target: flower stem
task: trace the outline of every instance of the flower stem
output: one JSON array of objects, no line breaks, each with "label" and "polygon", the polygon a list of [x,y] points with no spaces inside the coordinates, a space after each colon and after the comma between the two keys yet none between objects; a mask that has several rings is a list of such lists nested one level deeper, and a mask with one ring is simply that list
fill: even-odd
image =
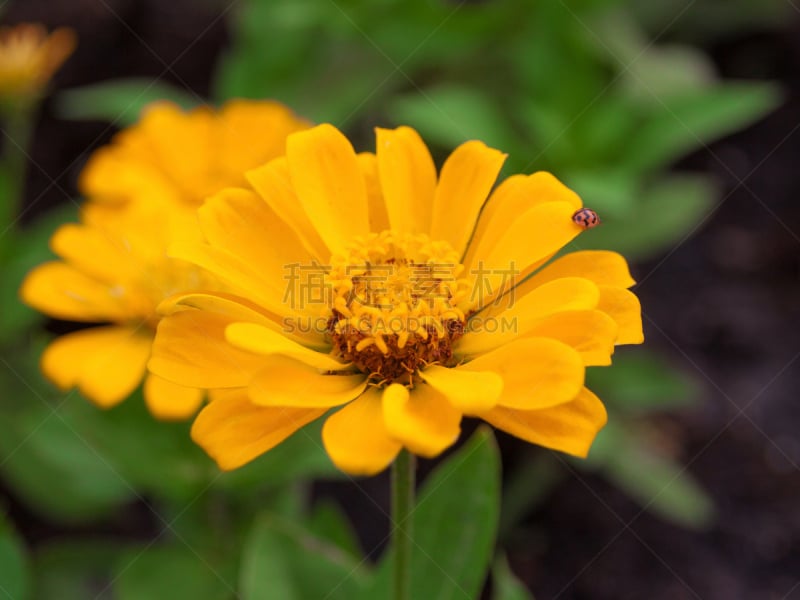
[{"label": "flower stem", "polygon": [[415,490],[415,458],[407,450],[402,450],[392,465],[391,485],[392,489],[392,532],[394,552],[393,559],[393,591],[392,600],[410,600],[411,555],[413,535],[412,520],[411,513],[413,509]]},{"label": "flower stem", "polygon": [[0,198],[0,230],[6,230],[16,221],[22,208],[22,201],[28,161],[28,151],[33,122],[33,109],[29,107],[23,107],[6,114],[3,126],[5,152],[3,157],[2,164],[5,193],[5,198]]}]

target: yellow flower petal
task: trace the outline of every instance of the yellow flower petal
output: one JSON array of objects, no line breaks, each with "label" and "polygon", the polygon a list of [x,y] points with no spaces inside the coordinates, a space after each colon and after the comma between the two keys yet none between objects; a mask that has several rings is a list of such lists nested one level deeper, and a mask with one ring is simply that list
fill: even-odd
[{"label": "yellow flower petal", "polygon": [[234,293],[251,299],[273,314],[282,316],[292,314],[292,307],[283,301],[287,291],[280,286],[284,282],[266,279],[257,269],[257,265],[248,264],[223,248],[216,247],[205,244],[190,244],[178,243],[170,246],[168,252],[170,257],[188,262],[208,271],[228,286]]},{"label": "yellow flower petal", "polygon": [[330,344],[325,340],[324,333],[313,330],[307,331],[296,325],[291,327],[294,322],[270,313],[259,306],[242,297],[220,292],[201,292],[175,295],[163,301],[158,307],[159,314],[168,315],[188,309],[207,311],[229,318],[230,322],[250,322],[259,324],[281,333],[291,340],[311,348],[324,351],[330,348]]},{"label": "yellow flower petal", "polygon": [[223,292],[204,291],[173,295],[161,302],[158,308],[159,314],[166,316],[189,309],[213,312],[230,318],[231,321],[251,321],[278,328],[280,327],[275,316],[245,298]]},{"label": "yellow flower petal", "polygon": [[490,372],[496,373],[502,377],[503,385],[502,395],[497,401],[498,405],[526,410],[539,409],[567,402],[576,395],[584,383],[585,369],[580,355],[577,351],[563,343],[550,338],[522,338],[476,358],[470,362],[457,367],[458,370]]},{"label": "yellow flower petal", "polygon": [[390,229],[389,219],[378,172],[378,162],[375,154],[367,152],[362,152],[357,155],[357,159],[365,181],[367,191],[369,215],[369,221],[370,231],[374,232],[378,232]]},{"label": "yellow flower petal", "polygon": [[479,245],[485,248],[492,248],[505,234],[509,225],[520,216],[535,206],[550,202],[568,202],[575,211],[582,207],[581,200],[577,194],[568,188],[551,174],[547,172],[537,172],[530,175],[514,175],[504,180],[491,195],[481,215],[466,258],[466,263],[471,263]]},{"label": "yellow flower petal", "polygon": [[317,352],[290,340],[282,334],[255,323],[233,323],[226,328],[225,337],[230,344],[253,353],[263,355],[280,355],[290,357],[319,370],[340,370],[346,365],[334,359],[331,355]]},{"label": "yellow flower petal", "polygon": [[448,158],[443,166],[434,196],[431,229],[431,238],[448,241],[460,256],[462,254],[474,230],[479,212],[493,186],[507,155],[488,147],[480,141],[469,141],[458,147]]},{"label": "yellow flower petal", "polygon": [[115,146],[108,146],[99,149],[90,157],[79,178],[78,187],[83,195],[95,201],[116,205],[123,204],[132,200],[144,199],[156,206],[161,206],[181,203],[181,193],[156,166],[144,161],[135,160],[135,155],[123,154]]},{"label": "yellow flower petal", "polygon": [[286,157],[281,157],[271,161],[265,165],[247,172],[246,177],[250,184],[281,220],[285,222],[296,234],[310,254],[319,260],[326,261],[330,255],[330,250],[320,236],[300,202],[293,186]]},{"label": "yellow flower petal", "polygon": [[468,332],[457,343],[453,350],[460,356],[478,354],[498,347],[528,333],[536,323],[552,314],[565,311],[594,309],[599,301],[599,289],[592,281],[576,277],[568,277],[546,283],[521,297],[516,296],[516,289],[506,296],[498,300],[497,304],[475,315],[468,323]]},{"label": "yellow flower petal", "polygon": [[118,282],[127,281],[143,275],[132,262],[128,251],[125,247],[125,240],[96,228],[69,223],[61,226],[53,235],[50,241],[51,249],[73,267],[91,277],[104,282]]},{"label": "yellow flower petal", "polygon": [[124,291],[93,279],[75,268],[59,261],[53,261],[41,265],[30,272],[25,279],[20,290],[21,297],[25,303],[53,317],[67,320],[93,322],[129,320],[132,316]]},{"label": "yellow flower petal", "polygon": [[563,342],[577,351],[581,356],[585,366],[605,366],[610,365],[618,330],[616,322],[605,313],[599,310],[582,310],[556,313],[544,319],[533,327],[527,335],[550,338]]},{"label": "yellow flower petal", "polygon": [[419,384],[411,391],[399,384],[391,384],[383,391],[382,400],[384,425],[389,435],[401,443],[412,453],[425,457],[432,458],[438,455],[457,441],[460,433],[461,412],[452,406],[445,397],[426,384]]},{"label": "yellow flower petal", "polygon": [[367,378],[363,373],[345,374],[324,374],[317,369],[295,359],[277,355],[264,357],[262,368],[249,385],[248,392],[253,403],[262,406],[287,406],[296,408],[329,407],[342,405],[356,398],[367,388]]},{"label": "yellow flower petal", "polygon": [[596,435],[605,424],[607,420],[606,410],[601,401],[588,389],[583,388],[572,401],[542,410],[524,410],[502,407],[498,407],[480,416],[494,426],[526,441],[580,457],[586,457]]},{"label": "yellow flower petal", "polygon": [[209,174],[214,174],[215,158],[218,151],[214,134],[214,113],[207,107],[200,107],[189,112],[184,112],[176,105],[166,102],[158,102],[147,107],[138,125],[138,129],[148,142],[148,148],[151,153],[150,161],[162,167],[172,180],[188,190],[193,197],[192,201],[198,201],[208,194],[214,193],[217,189],[209,189],[214,183],[209,184]]},{"label": "yellow flower petal", "polygon": [[292,182],[304,211],[328,247],[334,252],[341,252],[356,236],[369,234],[368,209],[366,185],[352,146],[345,136],[334,127],[327,123],[308,130],[292,134],[287,140],[287,156]]},{"label": "yellow flower petal", "polygon": [[464,413],[471,414],[488,410],[495,405],[503,390],[503,380],[501,376],[491,371],[476,372],[457,368],[447,368],[434,365],[420,371],[420,376],[435,390],[446,398],[452,406]]},{"label": "yellow flower petal", "polygon": [[162,420],[181,420],[188,419],[196,413],[202,402],[204,394],[203,389],[181,386],[151,373],[145,380],[144,389],[144,398],[147,406],[153,416]]},{"label": "yellow flower petal", "polygon": [[379,390],[372,388],[327,418],[322,430],[322,439],[326,450],[333,463],[344,472],[354,475],[373,475],[382,471],[392,463],[402,446],[399,442],[391,438],[384,424],[382,401],[382,395]]},{"label": "yellow flower petal", "polygon": [[[284,223],[261,198],[252,191],[235,188],[228,188],[209,198],[197,212],[201,229],[209,244],[226,250],[247,265],[254,265],[265,279],[281,282],[286,273],[286,266],[291,263],[309,263],[312,257],[305,249],[293,230]],[[269,232],[269,237],[265,237],[265,232]]]},{"label": "yellow flower petal", "polygon": [[641,316],[641,306],[637,297],[630,291],[622,288],[599,285],[600,297],[597,308],[606,313],[616,322],[619,327],[616,344],[641,344],[644,340]]},{"label": "yellow flower petal", "polygon": [[282,407],[262,407],[251,404],[245,390],[238,394],[228,394],[212,401],[200,412],[193,425],[191,432],[192,439],[206,451],[224,471],[235,469],[247,463],[276,446],[305,425],[322,415],[326,409],[298,409]]},{"label": "yellow flower petal", "polygon": [[620,254],[611,251],[593,250],[585,250],[570,253],[563,256],[554,261],[519,286],[517,291],[521,295],[547,282],[564,277],[581,277],[593,281],[597,284],[625,288],[631,287],[635,282],[631,276],[626,260]]},{"label": "yellow flower petal", "polygon": [[231,322],[229,317],[204,311],[184,310],[161,319],[148,366],[151,372],[177,384],[205,388],[229,388],[246,386],[261,367],[264,359],[228,344],[225,339],[225,329]]},{"label": "yellow flower petal", "polygon": [[376,128],[376,151],[381,185],[392,230],[403,233],[426,233],[430,230],[432,209],[437,182],[436,168],[427,146],[416,131],[408,127],[401,127],[392,130]]},{"label": "yellow flower petal", "polygon": [[43,373],[60,388],[66,390],[75,386],[89,399],[102,408],[109,408],[127,398],[136,388],[143,377],[153,338],[145,332],[126,327],[110,326],[83,330],[62,336],[51,343],[42,355],[41,364]]},{"label": "yellow flower petal", "polygon": [[230,185],[239,185],[243,180],[243,173],[253,167],[285,154],[285,140],[290,133],[310,127],[310,123],[298,118],[291,110],[279,102],[259,100],[234,99],[226,103],[221,109],[216,123],[215,158],[220,164],[220,171],[225,174]]},{"label": "yellow flower petal", "polygon": [[520,281],[581,232],[582,228],[572,221],[573,207],[567,202],[549,202],[533,207],[524,213],[497,225],[505,228],[505,233],[495,244],[488,246],[484,243],[480,243],[475,253],[473,261],[468,267],[470,272],[479,277],[484,277],[483,282],[492,295],[497,294],[502,286],[510,283],[507,274],[512,271],[516,273],[514,280]]}]

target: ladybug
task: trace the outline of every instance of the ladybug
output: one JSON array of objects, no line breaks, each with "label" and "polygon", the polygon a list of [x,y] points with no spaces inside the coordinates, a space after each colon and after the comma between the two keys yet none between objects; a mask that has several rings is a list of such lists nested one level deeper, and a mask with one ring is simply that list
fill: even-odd
[{"label": "ladybug", "polygon": [[573,221],[585,229],[589,229],[597,226],[601,224],[601,221],[598,215],[594,210],[587,208],[582,208],[575,212],[572,216]]}]

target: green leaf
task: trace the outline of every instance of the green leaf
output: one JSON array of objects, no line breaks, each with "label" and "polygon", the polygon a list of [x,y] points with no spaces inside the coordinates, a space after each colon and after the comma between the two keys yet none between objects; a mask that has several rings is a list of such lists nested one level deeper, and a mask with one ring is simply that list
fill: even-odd
[{"label": "green leaf", "polygon": [[441,600],[467,597],[477,598],[484,582],[493,552],[499,519],[501,467],[498,448],[490,428],[482,426],[463,447],[433,472],[420,491],[414,514],[414,545],[412,563],[411,597]]},{"label": "green leaf", "polygon": [[[2,464],[2,478],[31,509],[57,521],[70,522],[82,522],[102,519],[115,507],[133,498],[134,490],[109,460],[96,450],[88,439],[78,432],[63,411],[66,405],[59,406],[47,404],[43,398],[34,396],[28,391],[28,407],[24,410],[16,410],[3,418],[3,433],[0,437],[0,455],[6,457]],[[72,396],[66,402],[83,403],[81,399]],[[60,481],[57,494],[53,494],[53,484]]]},{"label": "green leaf", "polygon": [[331,501],[322,500],[315,508],[309,520],[308,526],[311,533],[320,538],[328,541],[354,557],[359,557],[361,553],[358,540],[354,530],[346,515],[339,505]]},{"label": "green leaf", "polygon": [[[490,565],[498,527],[500,499],[500,462],[499,451],[490,428],[481,426],[468,442],[451,456],[432,473],[421,488],[413,515],[413,529],[411,597],[439,600],[478,598]],[[391,550],[383,559],[367,598],[379,598],[390,597],[389,590],[391,575]]]},{"label": "green leaf", "polygon": [[5,596],[14,600],[23,600],[30,597],[30,589],[31,577],[29,560],[25,547],[5,517],[0,513],[0,591]]},{"label": "green leaf", "polygon": [[418,129],[425,140],[450,148],[470,139],[478,139],[495,148],[511,151],[518,137],[511,129],[508,118],[502,113],[498,102],[481,89],[452,84],[421,90],[396,98],[389,106],[389,115],[397,124],[411,124]]},{"label": "green leaf", "polygon": [[184,598],[195,600],[226,600],[236,593],[230,568],[220,566],[194,549],[180,544],[166,546],[151,546],[141,550],[133,550],[121,558],[118,563],[114,586],[115,597],[119,600],[171,600]]},{"label": "green leaf", "polygon": [[47,213],[28,226],[19,231],[11,231],[6,233],[11,241],[8,248],[13,251],[0,256],[0,304],[3,308],[0,312],[0,341],[10,340],[16,337],[42,317],[37,311],[24,305],[19,298],[19,289],[27,273],[37,265],[54,257],[49,248],[49,239],[58,227],[63,223],[74,220],[77,216],[77,205],[70,203]]},{"label": "green leaf", "polygon": [[100,539],[78,541],[71,539],[67,541],[50,542],[38,548],[34,558],[35,586],[35,599],[40,600],[84,600],[91,598],[98,600],[112,600],[112,575],[114,563],[128,550],[117,542]]},{"label": "green leaf", "polygon": [[500,531],[499,535],[501,542],[509,537],[515,530],[522,519],[547,500],[551,492],[564,477],[564,469],[555,459],[553,453],[545,453],[534,447],[529,447],[514,468],[505,478],[502,499],[502,508],[500,512]]},{"label": "green leaf", "polygon": [[691,151],[737,130],[757,120],[775,108],[781,101],[782,95],[774,85],[761,83],[722,83],[714,87],[671,95],[663,95],[653,104],[651,114],[630,138],[624,160],[624,167],[634,171],[643,171],[664,167]]},{"label": "green leaf", "polygon": [[14,214],[17,209],[16,202],[16,187],[14,179],[11,174],[7,160],[0,163],[0,262],[4,259],[8,252],[9,240],[9,231],[12,227],[12,223],[18,215]]},{"label": "green leaf", "polygon": [[692,47],[673,44],[653,44],[641,27],[626,11],[616,11],[593,23],[598,35],[591,41],[618,68],[621,86],[641,103],[657,103],[660,97],[707,88],[715,81],[715,70],[712,60],[701,51]]},{"label": "green leaf", "polygon": [[119,405],[109,410],[100,410],[88,401],[76,398],[65,406],[65,417],[81,438],[114,469],[120,479],[140,495],[145,494],[179,501],[192,499],[205,488],[216,473],[213,463],[191,440],[189,433],[190,422],[169,423],[155,420],[145,406],[140,389]]},{"label": "green leaf", "polygon": [[624,172],[608,170],[590,170],[568,171],[562,174],[566,184],[580,195],[586,207],[590,207],[602,215],[604,222],[610,218],[625,218],[634,207],[639,198],[639,181]]},{"label": "green leaf", "polygon": [[271,515],[265,515],[257,521],[244,545],[239,581],[239,592],[243,600],[304,600],[308,598],[320,598],[350,600],[360,594],[366,583],[367,567],[362,562],[328,541],[319,538],[293,523]]},{"label": "green leaf", "polygon": [[702,529],[709,525],[714,515],[713,501],[688,472],[664,452],[658,451],[642,430],[642,426],[625,425],[620,421],[611,420],[604,430],[598,435],[588,459],[588,464],[602,471],[609,480],[627,493],[643,507],[669,521],[687,528]]},{"label": "green leaf", "polygon": [[493,590],[493,600],[533,600],[533,596],[511,571],[505,556],[501,556],[496,560],[492,570]]},{"label": "green leaf", "polygon": [[137,122],[142,111],[148,104],[158,101],[170,101],[185,109],[191,108],[203,104],[204,100],[192,92],[179,89],[170,84],[154,80],[129,78],[129,79],[110,80],[61,92],[56,99],[56,111],[62,118],[77,120],[99,120],[111,122],[121,127],[131,125]]},{"label": "green leaf", "polygon": [[631,259],[641,260],[655,256],[691,234],[702,226],[711,213],[711,207],[717,195],[716,186],[708,178],[698,175],[675,175],[662,180],[641,191],[637,203],[624,215],[601,215],[604,224],[581,235],[577,243],[581,249],[611,249],[622,253]]},{"label": "green leaf", "polygon": [[699,384],[685,373],[672,367],[656,354],[638,349],[634,352],[621,349],[614,355],[613,366],[587,370],[587,385],[606,401],[609,406],[623,411],[627,414],[641,412],[679,408],[693,404],[699,393]]}]

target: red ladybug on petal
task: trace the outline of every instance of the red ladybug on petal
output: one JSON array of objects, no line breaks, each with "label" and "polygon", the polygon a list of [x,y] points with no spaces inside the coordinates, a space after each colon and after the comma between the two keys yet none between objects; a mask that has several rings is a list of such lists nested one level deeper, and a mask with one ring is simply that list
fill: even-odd
[{"label": "red ladybug on petal", "polygon": [[585,229],[589,229],[597,226],[601,224],[601,221],[598,215],[594,210],[587,208],[581,208],[572,215],[572,220],[577,224]]}]

